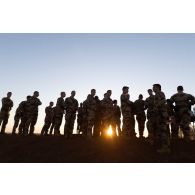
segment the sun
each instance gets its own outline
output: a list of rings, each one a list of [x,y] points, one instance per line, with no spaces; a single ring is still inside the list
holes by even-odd
[[[111,125],[107,131],[107,135],[110,137],[112,137],[113,133]]]

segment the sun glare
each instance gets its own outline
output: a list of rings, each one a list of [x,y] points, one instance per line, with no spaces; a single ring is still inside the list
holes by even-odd
[[[111,137],[113,134],[112,128],[111,125],[107,131],[107,135]]]

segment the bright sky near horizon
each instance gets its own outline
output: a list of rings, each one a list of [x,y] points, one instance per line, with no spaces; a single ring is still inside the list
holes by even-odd
[[[0,68],[1,72],[0,81],[0,97],[4,97],[9,90],[13,92],[14,109],[11,112],[11,116],[9,120],[8,129],[12,129],[15,110],[19,103],[25,99],[27,95],[31,95],[37,89],[40,93],[40,99],[43,104],[39,110],[39,118],[36,127],[36,132],[39,132],[43,124],[45,115],[44,110],[50,101],[56,101],[61,91],[65,91],[69,97],[71,90],[77,90],[77,98],[79,102],[85,100],[91,88],[96,88],[98,96],[102,99],[104,93],[109,89],[113,90],[113,99],[119,99],[121,94],[121,90],[124,85],[130,86],[131,99],[135,101],[141,92],[146,98],[148,88],[151,88],[153,83],[160,83],[168,99],[175,92],[178,85],[183,85],[186,92],[195,95],[194,79],[195,69],[194,65],[195,59],[195,34],[0,34]],[[63,132],[63,125],[61,129]]]

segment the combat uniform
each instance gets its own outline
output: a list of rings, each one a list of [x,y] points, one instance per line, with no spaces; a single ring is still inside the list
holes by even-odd
[[[146,118],[145,109],[145,101],[143,100],[136,100],[134,103],[135,109],[136,119],[138,123],[139,136],[142,137],[143,137],[143,135],[145,127]]]
[[[71,97],[67,98],[66,97],[65,104],[65,108],[66,112],[65,117],[65,121],[64,134],[65,135],[68,137],[72,135],[73,133],[74,125],[76,117],[76,113],[78,109],[78,102],[75,98]]]
[[[189,138],[190,134],[190,128],[189,126],[191,122],[191,114],[190,116],[191,109],[191,105],[194,105],[195,103],[195,97],[189,94],[183,93],[178,93],[174,95],[173,95],[170,99],[172,103],[175,103],[175,112],[176,124],[176,128],[179,129],[179,127],[180,127],[184,134],[184,137]]]
[[[101,102],[101,107],[103,112],[102,113],[102,135],[105,135],[107,130],[108,130],[109,126],[112,125],[113,113],[113,102],[111,98],[107,97],[105,97]],[[116,133],[116,132],[117,131],[113,132]]]
[[[42,129],[41,134],[42,135],[48,135],[48,131],[53,121],[54,113],[53,112],[53,108],[51,106],[47,106],[49,107],[46,107],[45,112],[46,115],[45,119],[45,123]]]
[[[112,129],[115,136],[117,133],[117,129],[118,131],[118,135],[120,136],[122,134],[121,127],[121,112],[120,107],[116,105],[116,107],[114,104],[113,108],[113,112],[112,123]]]
[[[87,135],[92,136],[92,132],[94,125],[95,121],[96,109],[96,102],[95,98],[91,95],[88,95],[87,101],[85,103],[85,108],[87,112]]]
[[[60,97],[61,98],[58,98],[55,111],[55,120],[54,118],[55,122],[54,133],[55,135],[59,135],[60,133],[60,126],[61,126],[64,113],[65,107],[65,103],[64,98]]]
[[[5,132],[6,126],[8,122],[9,116],[11,114],[9,114],[13,106],[13,101],[9,98],[6,97],[2,99],[2,107],[0,113],[0,127],[2,124],[1,133],[4,134]]]
[[[131,97],[127,94],[122,94],[121,97],[121,107],[123,118],[123,126],[122,130],[123,129],[122,133],[125,135],[129,135],[131,137],[135,137],[136,135],[135,131],[135,127],[134,110],[134,106],[133,102],[132,102],[128,99]]]
[[[29,101],[29,105],[27,115],[27,120],[25,126],[25,131],[28,135],[29,130],[29,126],[30,128],[30,132],[29,134],[32,135],[34,134],[34,129],[37,121],[38,115],[38,106],[40,106],[42,104],[40,100],[37,98],[33,96],[32,96]]]

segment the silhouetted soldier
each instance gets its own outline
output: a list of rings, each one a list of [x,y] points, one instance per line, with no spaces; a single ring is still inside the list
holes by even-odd
[[[185,140],[189,140],[190,136],[190,130],[191,116],[190,114],[191,110],[191,106],[195,104],[195,97],[189,94],[184,93],[184,90],[182,86],[178,86],[177,90],[178,92],[170,98],[170,99],[173,105],[175,102],[175,110],[176,124],[176,128],[179,129],[179,126],[183,132]]]
[[[83,121],[82,120],[81,130],[83,134],[83,135],[87,136],[88,123],[88,119],[87,106],[87,100],[89,96],[89,94],[87,98],[83,103],[83,113],[82,117]]]
[[[55,111],[55,124],[54,131],[54,135],[60,135],[60,126],[61,126],[64,113],[65,107],[65,103],[64,98],[66,97],[66,93],[65,92],[61,92],[61,96],[62,97],[58,98]]]
[[[83,133],[82,129],[83,117],[83,103],[80,103],[80,107],[78,108],[77,121],[77,132],[79,135],[82,131]]]
[[[113,112],[112,125],[112,129],[115,136],[117,133],[117,129],[118,131],[118,135],[120,136],[122,134],[121,127],[121,112],[120,108],[117,104],[117,100],[114,100],[113,103]]]
[[[29,107],[28,114],[28,118],[25,125],[25,132],[28,134],[27,132],[29,132],[30,135],[33,135],[38,116],[38,107],[43,104],[41,102],[38,98],[39,96],[39,92],[37,91],[35,91],[33,95],[29,100],[30,105]],[[29,126],[30,128],[30,133],[29,130]]]
[[[175,108],[170,99],[167,99],[167,109],[168,115],[169,119],[168,117],[168,122],[167,126],[168,130],[171,134],[171,138],[176,139],[178,139],[179,132],[179,128],[177,128],[176,123],[175,112]]]
[[[139,99],[134,102],[135,110],[136,119],[138,123],[139,137],[142,138],[143,138],[144,131],[145,127],[146,118],[145,109],[145,101],[143,100],[143,96],[141,93],[139,96]]]
[[[133,102],[130,101],[129,89],[130,88],[125,86],[124,88],[123,86],[123,92],[121,96],[121,107],[123,118],[123,133],[124,135],[128,135],[132,138],[136,137],[135,128],[134,129],[135,124],[134,113],[134,106]]]
[[[74,98],[76,94],[75,90],[74,92],[73,90],[70,97],[66,98],[65,103],[65,112],[66,110],[65,121],[64,134],[68,139],[73,133],[74,125],[76,117],[76,113],[78,110],[78,101]]]
[[[148,92],[149,96],[145,101],[145,108],[147,111],[147,123],[148,137],[151,144],[153,144],[155,135],[155,130],[153,128],[153,123],[156,122],[152,120],[155,120],[154,113],[154,96],[153,91],[152,89],[148,89]]]
[[[2,134],[6,133],[5,132],[6,126],[8,122],[9,116],[9,114],[13,106],[13,101],[11,100],[12,92],[8,92],[7,95],[7,97],[4,97],[2,100],[2,107],[0,113],[0,127],[2,124],[1,133]]]
[[[101,107],[103,111],[102,118],[102,135],[106,135],[106,131],[108,130],[110,125],[112,125],[113,111],[113,102],[111,98],[112,92],[111,90],[108,90],[107,93],[106,93],[104,98],[101,102]],[[116,132],[113,132],[113,135],[115,135],[114,133]]]
[[[21,102],[16,110],[14,118],[14,124],[12,132],[13,135],[17,134],[16,133],[16,129],[18,128],[20,120],[22,117],[23,108],[23,104]]]
[[[45,119],[45,123],[42,129],[41,134],[42,135],[46,135],[46,136],[48,135],[48,131],[52,123],[54,115],[53,111],[53,107],[54,103],[52,102],[51,101],[48,107],[46,107],[45,112],[46,116]]]
[[[27,135],[28,133],[29,132],[25,132],[25,126],[27,121],[30,114],[30,102],[31,96],[27,96],[27,100],[26,101],[22,101],[20,104],[21,112],[22,113],[21,117],[21,121],[19,127],[19,134],[22,135],[22,134]]]
[[[160,147],[157,151],[159,153],[169,153],[171,152],[169,146],[170,148],[170,140],[169,133],[167,127],[167,121],[168,115],[167,111],[165,94],[161,91],[161,85],[159,84],[154,84],[153,86],[153,90],[155,94],[154,99],[154,119],[153,128],[155,129],[156,133],[156,140]]]
[[[87,135],[88,137],[92,137],[92,133],[95,121],[96,107],[96,102],[95,97],[96,91],[97,90],[93,89],[91,90],[91,94],[88,95],[87,100],[84,105],[87,112],[87,122],[88,120]]]
[[[53,114],[52,123],[50,129],[49,134],[52,135],[54,130],[55,124],[55,119],[56,107],[51,108],[53,109]]]
[[[101,101],[100,101],[98,96],[95,96],[96,104],[96,111],[95,115],[94,130],[94,137],[99,137],[100,135],[102,123],[102,112]]]

